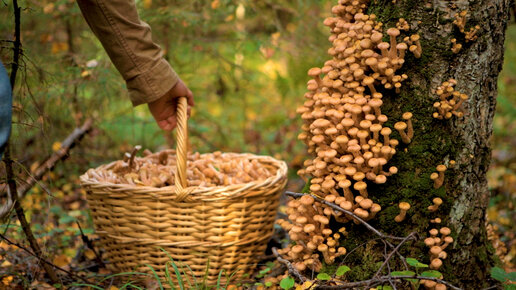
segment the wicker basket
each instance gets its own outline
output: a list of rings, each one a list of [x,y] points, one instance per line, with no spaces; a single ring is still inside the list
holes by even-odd
[[[225,153],[226,155],[257,160],[265,166],[276,170],[276,174],[266,180],[234,185],[205,188],[201,187],[188,187],[186,177],[186,140],[187,133],[186,98],[181,98],[178,107],[178,129],[176,185],[161,188],[97,182],[87,173],[80,177],[82,185],[87,190],[87,199],[95,225],[111,269],[117,271],[129,271],[150,272],[146,264],[152,266],[164,281],[165,267],[171,256],[179,268],[187,266],[192,269],[183,268],[186,275],[204,279],[209,283],[215,283],[221,270],[229,275],[235,273],[237,277],[244,273],[251,273],[256,265],[258,257],[264,253],[266,245],[272,234],[280,194],[286,183],[287,165],[283,162],[270,157],[245,154]],[[110,168],[113,163],[97,168],[102,169]],[[169,269],[174,277],[173,269],[169,264]],[[209,262],[209,270],[206,278],[206,270]]]

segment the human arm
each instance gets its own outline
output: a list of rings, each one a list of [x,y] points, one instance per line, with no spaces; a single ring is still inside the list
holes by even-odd
[[[175,126],[175,112],[176,98],[182,96],[188,97],[190,107],[194,105],[192,93],[184,84],[169,64],[163,57],[162,49],[152,40],[151,30],[148,24],[140,20],[134,0],[77,0],[82,13],[88,24],[103,46],[115,66],[123,77],[126,82],[130,98],[134,106],[147,103],[152,114],[162,129],[171,131]]]

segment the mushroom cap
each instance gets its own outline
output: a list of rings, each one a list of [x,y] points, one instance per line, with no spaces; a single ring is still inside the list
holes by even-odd
[[[444,242],[448,243],[452,243],[454,240],[451,236],[447,236],[443,238]]]
[[[387,33],[388,35],[396,37],[397,36],[401,33],[400,32],[397,28],[389,28],[387,31]]]
[[[404,120],[408,120],[412,118],[413,114],[410,112],[405,112],[402,116],[402,117]]]
[[[367,188],[367,184],[364,182],[362,181],[358,181],[360,182],[355,183],[353,187],[356,190],[363,190]]]
[[[372,207],[373,203],[372,199],[366,198],[361,201],[360,201],[359,205],[364,209],[368,209]]]
[[[371,132],[378,132],[382,129],[382,125],[378,124],[372,124],[369,128]]]
[[[331,125],[331,122],[328,120],[326,119],[321,118],[317,119],[312,123],[315,127],[320,128],[326,127]]]
[[[404,122],[397,122],[396,124],[395,122],[394,128],[399,131],[405,130],[407,128],[407,124]]]
[[[359,181],[364,179],[365,177],[365,173],[360,171],[357,172],[351,177],[355,180]]]
[[[438,172],[442,172],[446,171],[447,167],[444,165],[438,165],[436,168]]]
[[[387,179],[385,175],[377,175],[375,179],[375,183],[380,184],[381,184],[385,183]]]
[[[413,42],[420,40],[420,36],[418,34],[414,34],[410,36],[411,41],[415,41]]]
[[[334,188],[335,184],[335,181],[332,179],[328,179],[326,180],[322,183],[322,187],[325,189],[329,189]]]
[[[312,196],[308,195],[306,195],[302,196],[299,200],[301,203],[302,204],[306,206],[307,205],[311,205],[313,204],[315,200]]]
[[[378,49],[384,50],[385,49],[389,49],[390,45],[388,42],[382,42],[377,45]]]
[[[368,211],[365,210],[361,208],[356,208],[354,211],[355,214],[359,217],[363,219],[367,219],[365,218],[369,217],[369,215]]]
[[[404,50],[408,49],[408,47],[406,43],[402,42],[400,44],[399,42],[396,46],[397,49],[400,50]]]
[[[401,202],[400,204],[399,202],[399,207],[401,210],[405,210],[405,211],[409,210],[411,206],[410,205],[409,203],[405,202]]]
[[[438,173],[435,172],[430,175],[430,179],[434,180],[438,178]]]
[[[306,224],[303,229],[305,231],[303,232],[309,233],[313,232],[315,229],[316,228],[314,224]]]
[[[430,237],[428,239],[427,237],[424,241],[425,245],[429,247],[432,247],[435,243],[434,239]]]
[[[368,85],[373,84],[375,80],[374,78],[370,76],[366,76],[362,81],[364,85]]]
[[[349,138],[348,137],[344,135],[342,135],[338,136],[335,140],[338,144],[346,144],[349,140]]]
[[[317,184],[312,184],[310,187],[310,191],[313,192],[317,192],[321,190],[321,185]]]
[[[434,288],[436,290],[446,290],[447,288],[445,284],[436,284]]]
[[[338,131],[335,127],[331,127],[327,129],[326,128],[325,133],[327,135],[333,135],[338,133]]]
[[[338,185],[340,186],[338,187],[345,188],[349,188],[351,185],[351,181],[347,179],[339,181]]]
[[[437,256],[440,252],[441,254],[442,249],[438,246],[432,246],[430,250],[430,253],[435,256]]]
[[[436,258],[437,259],[432,260],[430,266],[433,269],[437,269],[442,266],[442,261],[440,259]]]
[[[322,252],[324,252],[328,250],[328,246],[325,244],[321,244],[318,246],[318,250]]]
[[[312,76],[317,76],[321,74],[322,72],[323,71],[319,68],[315,67],[310,69],[309,68],[308,75],[314,77]]]
[[[429,232],[431,236],[437,236],[438,232],[438,230],[436,229],[431,229]]]
[[[389,127],[386,127],[382,128],[382,129],[380,133],[383,135],[389,135],[393,132],[392,131]]]
[[[433,199],[433,203],[436,205],[441,205],[443,202],[441,198],[437,197]]]
[[[444,236],[447,236],[451,234],[451,232],[450,228],[446,227],[442,227],[444,228],[441,228],[439,232]]]

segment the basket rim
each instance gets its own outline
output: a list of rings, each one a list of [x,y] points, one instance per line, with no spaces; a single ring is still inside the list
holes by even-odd
[[[269,164],[277,168],[276,175],[270,177],[261,181],[253,181],[246,183],[234,184],[226,186],[204,187],[192,186],[186,188],[192,191],[189,195],[189,200],[215,201],[230,198],[250,197],[254,195],[264,196],[268,194],[263,189],[276,187],[280,184],[286,183],[288,167],[285,161],[276,159],[270,156],[247,153],[242,153],[226,152],[221,154],[228,157],[237,156],[241,158],[256,159],[260,162]],[[90,170],[97,170],[111,167],[118,161],[115,161],[90,169],[79,177],[82,186],[86,187],[97,194],[104,194],[109,195],[118,194],[122,195],[133,194],[146,194],[160,200],[171,200],[176,199],[175,185],[163,187],[155,187],[142,185],[122,184],[116,184],[108,182],[100,182],[92,179],[89,175]],[[148,158],[164,151],[174,151],[170,149],[166,149],[141,158]],[[260,193],[253,193],[253,189],[260,189]],[[214,153],[203,153],[201,156],[213,154]],[[275,191],[269,191],[269,194],[275,194]]]

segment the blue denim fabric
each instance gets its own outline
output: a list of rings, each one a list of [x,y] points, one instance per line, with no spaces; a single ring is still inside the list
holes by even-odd
[[[12,92],[8,75],[1,61],[0,64],[0,159],[2,158],[10,133],[11,129],[12,113]]]

